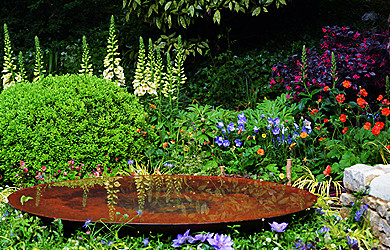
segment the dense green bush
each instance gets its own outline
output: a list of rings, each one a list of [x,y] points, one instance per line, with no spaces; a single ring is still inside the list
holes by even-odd
[[[62,170],[68,166],[68,161],[72,160],[78,164],[83,164],[88,172],[99,163],[104,167],[125,166],[128,159],[135,159],[150,143],[151,134],[146,127],[145,120],[146,113],[134,95],[127,93],[125,89],[118,88],[117,84],[91,76],[67,75],[54,77],[50,76],[34,83],[22,83],[6,90],[0,96],[0,139],[1,143],[0,156],[0,169],[7,182],[21,183],[23,176],[29,181],[42,166],[46,166],[46,173],[50,173],[51,169]],[[26,162],[19,165],[20,161]]]

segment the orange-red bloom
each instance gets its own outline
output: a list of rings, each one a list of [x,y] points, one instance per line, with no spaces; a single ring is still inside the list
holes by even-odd
[[[377,99],[379,101],[381,101],[383,99],[383,95],[379,95]]]
[[[366,97],[368,94],[366,90],[365,89],[361,89],[359,93],[364,97]]]
[[[342,131],[343,134],[347,134],[346,133],[348,129],[346,126]]]
[[[375,125],[375,127],[378,127],[379,129],[383,129],[384,125],[384,123],[382,122],[376,122]]]
[[[341,114],[339,118],[342,122],[346,122],[346,115],[345,114]]]
[[[257,154],[261,155],[260,156],[264,155],[264,150],[260,148],[257,150]]]
[[[302,132],[300,135],[301,138],[305,138],[309,135],[305,132]]]
[[[323,91],[327,91],[329,88],[329,86],[325,86],[323,89]]]
[[[163,144],[163,148],[166,148],[168,145],[168,143],[166,142],[164,143]]]
[[[357,98],[357,103],[362,109],[365,108],[365,105],[368,104],[363,98]]]
[[[366,122],[364,126],[363,127],[364,129],[369,130],[370,130],[371,124],[370,122]]]
[[[344,94],[339,94],[336,96],[336,100],[340,103],[342,104],[345,100],[345,98]]]
[[[328,119],[324,119],[324,123],[327,123],[329,120]]]
[[[327,139],[324,137],[322,137],[317,140],[320,141]]]
[[[156,109],[156,106],[153,104],[151,104],[151,107],[154,109]]]
[[[136,130],[137,133],[141,132],[141,129],[140,128]]]
[[[380,133],[380,128],[376,126],[374,126],[371,131],[373,135],[379,135]]]
[[[388,116],[390,113],[390,109],[389,108],[385,108],[381,111],[383,115]]]
[[[331,167],[328,165],[324,171],[323,170],[323,174],[326,176],[330,176],[329,175],[331,172]]]
[[[351,82],[347,80],[346,80],[342,82],[343,86],[346,88],[352,87],[351,86]]]

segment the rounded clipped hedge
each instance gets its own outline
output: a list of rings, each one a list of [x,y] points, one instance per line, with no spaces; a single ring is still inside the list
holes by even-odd
[[[68,162],[72,160],[78,164],[84,164],[85,169],[93,169],[98,164],[114,165],[126,164],[127,160],[141,154],[146,145],[151,145],[150,134],[140,133],[140,129],[146,131],[145,117],[146,113],[136,97],[114,83],[94,76],[78,75],[66,75],[62,76],[49,76],[37,82],[29,83],[21,83],[11,88],[4,90],[0,95],[0,169],[3,180],[15,182],[23,161],[23,174],[33,176],[45,166],[51,173],[68,168]]]

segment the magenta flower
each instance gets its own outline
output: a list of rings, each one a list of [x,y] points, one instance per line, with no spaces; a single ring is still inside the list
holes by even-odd
[[[286,228],[288,224],[289,223],[282,222],[284,223],[278,224],[278,223],[274,221],[271,225],[271,223],[268,224],[271,226],[271,230],[274,231],[279,232],[277,233],[283,232],[284,232],[284,231]]]

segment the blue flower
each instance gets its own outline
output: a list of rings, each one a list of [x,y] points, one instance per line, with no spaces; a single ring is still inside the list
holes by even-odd
[[[286,229],[287,225],[289,224],[284,222],[280,224],[274,221],[271,225],[271,223],[268,224],[271,226],[272,231],[275,231],[279,233],[281,232],[285,232],[283,231]]]
[[[357,245],[358,243],[358,242],[355,238],[351,237],[350,238],[348,234],[347,236],[347,241],[349,245]]]
[[[279,127],[275,127],[272,131],[272,132],[274,135],[278,135],[280,132],[280,128]]]
[[[238,114],[238,123],[247,123],[247,118],[246,118],[244,113],[240,114]]]
[[[226,129],[222,128],[221,130],[224,135],[226,135]]]
[[[273,119],[272,118],[268,118],[267,121],[272,125],[278,126],[280,124],[280,120],[278,116],[277,118]]]
[[[230,146],[230,141],[226,140],[223,141],[223,146],[226,147]]]
[[[234,131],[235,129],[234,124],[232,121],[227,127],[228,131]]]
[[[240,139],[236,139],[235,141],[236,147],[241,147],[242,145],[242,141],[241,143]]]
[[[179,247],[186,242],[189,238],[189,230],[190,232],[189,228],[183,235],[179,234],[177,235],[177,239],[174,239],[173,242],[172,247]]]
[[[217,127],[219,128],[223,128],[224,126],[223,122],[221,120],[219,123],[218,121]]]
[[[107,246],[112,246],[113,242],[114,241],[109,241],[107,244]]]
[[[293,124],[293,125],[295,129],[295,130],[299,130],[299,128],[298,124],[294,123]]]
[[[172,168],[173,166],[173,164],[171,163],[166,163],[164,164],[167,168],[168,167]]]
[[[81,227],[86,228],[87,228],[88,224],[92,223],[91,222],[91,219],[87,219],[85,222],[85,224]]]
[[[214,247],[214,249],[221,250],[233,250],[235,249],[231,246],[234,244],[231,240],[230,236],[226,236],[222,234],[220,236],[217,232],[217,234],[215,234],[213,238],[208,238],[207,240],[210,245]]]
[[[127,163],[129,164],[127,165],[131,165],[135,162],[133,160],[129,159]]]
[[[312,132],[311,123],[311,122],[305,119],[303,122],[303,127],[301,131],[302,132],[307,132],[305,133],[310,134]]]
[[[219,135],[216,139],[216,141],[215,142],[219,145],[217,146],[221,146],[223,143],[223,138],[220,136]]]
[[[139,209],[140,210],[138,210],[135,212],[139,215],[142,215],[143,213],[143,211]]]
[[[142,244],[143,242],[144,246],[147,246],[148,245],[150,241],[149,242],[148,238],[144,238],[142,241]]]
[[[243,123],[239,123],[238,130],[245,131],[246,131],[244,127],[244,124]]]
[[[330,228],[329,227],[325,227],[325,226],[321,228],[318,232],[322,234],[328,232],[329,232]]]
[[[261,116],[261,119],[264,119],[265,115],[263,113]]]
[[[256,134],[259,130],[260,129],[256,126],[254,126],[254,131]]]

